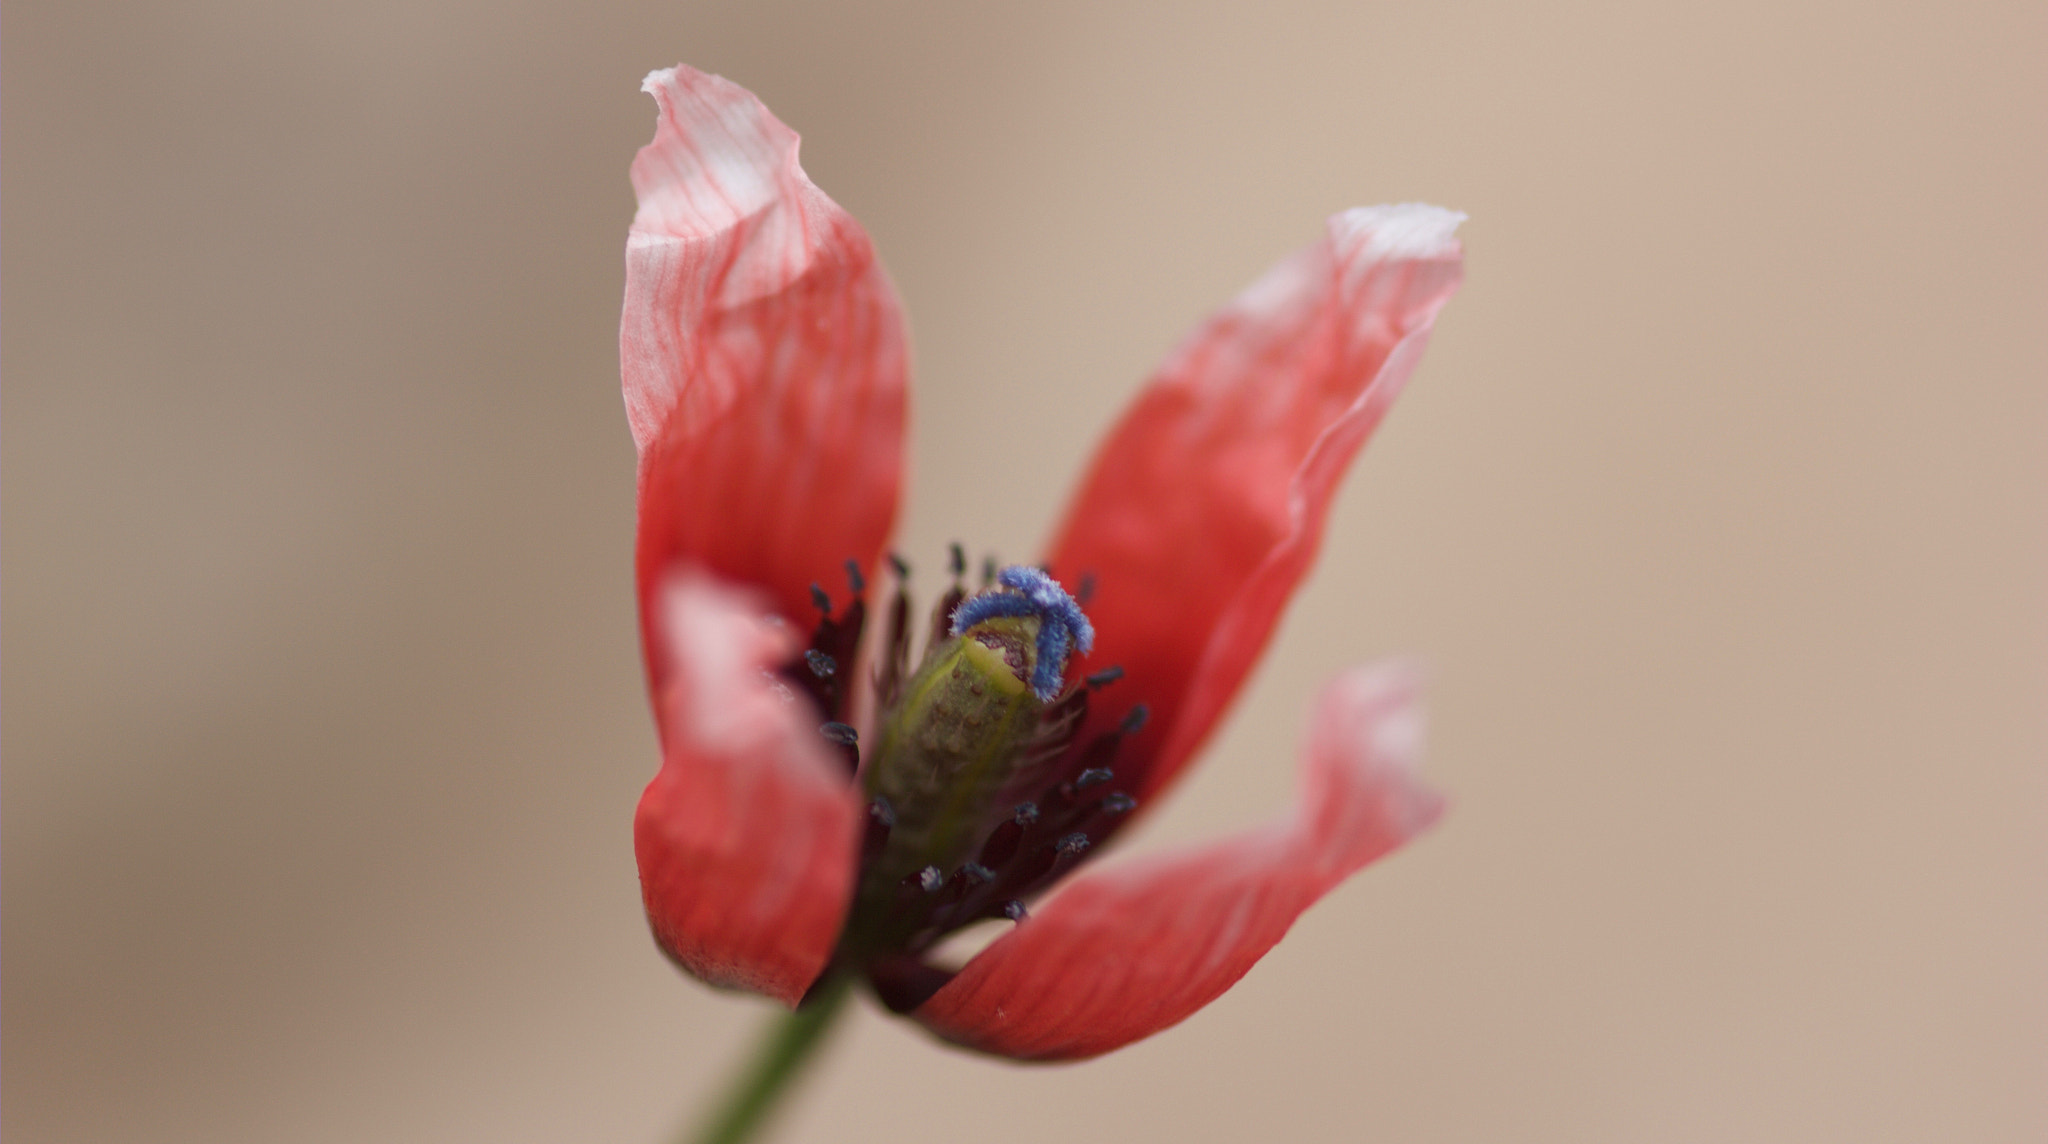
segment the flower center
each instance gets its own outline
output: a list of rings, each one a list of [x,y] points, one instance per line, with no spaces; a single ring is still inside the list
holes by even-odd
[[[854,657],[866,611],[858,568],[848,564],[853,600],[836,615],[824,590],[813,588],[822,616],[806,654],[783,672],[783,679],[809,694],[829,719],[820,730],[848,760],[869,800],[869,819],[857,888],[838,957],[857,966],[922,953],[951,931],[985,918],[1025,917],[1024,902],[1068,871],[1137,804],[1116,788],[1114,764],[1120,743],[1143,728],[1147,709],[1135,705],[1115,730],[1084,738],[1080,734],[1093,695],[1123,675],[1114,666],[1066,684],[1068,661],[1092,648],[1093,630],[1079,603],[1046,572],[1034,567],[984,565],[982,590],[970,595],[963,584],[966,562],[957,544],[953,547],[953,585],[940,596],[919,666],[909,670],[907,566],[892,556],[897,582],[875,668],[875,732],[865,751],[848,722]],[[937,985],[924,981],[883,999],[909,1007]]]

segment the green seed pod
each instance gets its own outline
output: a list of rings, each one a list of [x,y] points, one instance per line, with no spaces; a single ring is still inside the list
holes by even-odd
[[[1037,731],[1044,705],[1028,684],[1035,669],[1039,619],[1030,616],[993,618],[966,629],[936,647],[904,687],[900,704],[885,715],[871,755],[865,783],[868,794],[889,800],[896,822],[875,873],[889,882],[929,865],[948,871],[966,858],[985,830],[991,801],[1013,774],[1025,747]]]

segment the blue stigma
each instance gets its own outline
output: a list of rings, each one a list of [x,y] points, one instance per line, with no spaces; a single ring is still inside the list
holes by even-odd
[[[985,591],[963,602],[953,613],[951,634],[957,636],[969,628],[991,619],[1032,617],[1039,620],[1035,665],[1029,686],[1043,703],[1055,698],[1063,681],[1067,658],[1073,650],[1085,654],[1092,650],[1094,635],[1092,625],[1076,602],[1057,581],[1035,566],[1013,565],[1003,568],[997,578],[1002,590]]]

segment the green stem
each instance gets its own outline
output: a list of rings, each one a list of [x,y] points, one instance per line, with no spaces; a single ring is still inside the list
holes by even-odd
[[[781,1017],[762,1041],[753,1060],[736,1079],[713,1114],[692,1133],[680,1138],[686,1144],[741,1144],[754,1138],[786,1095],[852,994],[850,975],[838,975],[820,985],[800,1008]]]

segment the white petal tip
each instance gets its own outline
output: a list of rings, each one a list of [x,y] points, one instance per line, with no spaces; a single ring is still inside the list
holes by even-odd
[[[1385,660],[1355,667],[1337,677],[1331,690],[1336,701],[1358,721],[1355,732],[1377,760],[1412,773],[1419,760],[1425,731],[1421,699],[1421,674],[1415,665],[1403,660]]]
[[[1376,259],[1415,259],[1439,257],[1454,254],[1460,249],[1455,234],[1457,227],[1469,217],[1464,213],[1422,203],[1404,203],[1355,208],[1344,212],[1333,220],[1334,227],[1346,237],[1363,236],[1365,257]]]
[[[643,80],[640,90],[644,93],[653,94],[673,80],[677,71],[676,67],[652,70]]]

